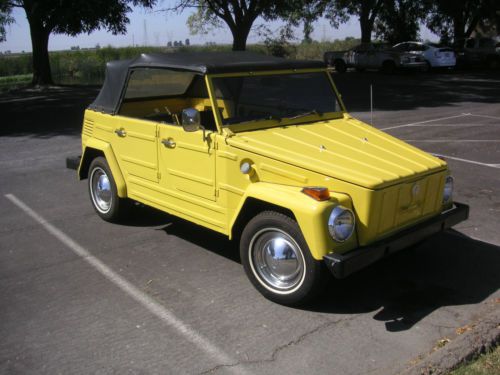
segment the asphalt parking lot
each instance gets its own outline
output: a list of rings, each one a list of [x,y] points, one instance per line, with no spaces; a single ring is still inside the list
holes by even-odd
[[[355,72],[334,76],[347,108],[356,117],[428,151],[446,157],[456,181],[455,199],[471,205],[470,219],[452,230],[429,239],[413,250],[396,255],[342,281],[332,281],[321,302],[303,309],[287,308],[267,301],[254,290],[245,276],[237,254],[237,245],[217,234],[146,207],[137,207],[129,221],[120,226],[101,221],[90,206],[86,184],[76,180],[75,172],[64,167],[66,157],[79,153],[82,112],[98,92],[95,88],[63,88],[49,92],[31,91],[15,92],[0,96],[0,269],[0,374],[227,374],[399,374],[432,353],[441,339],[455,340],[461,328],[472,325],[500,304],[500,72],[475,72],[385,75]],[[370,84],[374,94],[374,113],[370,113]]]

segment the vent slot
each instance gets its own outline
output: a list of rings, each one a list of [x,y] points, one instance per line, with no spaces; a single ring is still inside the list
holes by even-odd
[[[83,125],[82,134],[86,135],[90,137],[93,135],[94,122],[92,120],[86,119],[85,118]]]

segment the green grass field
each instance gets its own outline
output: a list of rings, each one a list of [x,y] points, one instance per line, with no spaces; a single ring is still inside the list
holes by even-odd
[[[32,74],[23,74],[19,75],[15,75],[0,77],[0,92],[15,88],[24,86],[29,84],[30,83],[32,78]]]
[[[172,48],[158,47],[125,47],[121,48],[107,47],[97,49],[83,50],[50,52],[50,60],[53,77],[56,83],[77,84],[101,84],[104,78],[105,63],[112,60],[132,58],[142,53],[155,52],[198,51],[231,51],[231,45],[211,45],[209,46],[189,46]],[[32,57],[30,53],[0,56],[0,88],[16,87],[30,82],[32,70]],[[336,40],[329,42],[316,42],[296,44],[289,44],[283,47],[288,58],[301,59],[311,59],[322,60],[324,52],[335,50],[345,50],[359,43],[359,39],[347,38],[343,40]],[[270,49],[263,44],[248,45],[248,50],[263,53],[270,54]]]
[[[449,375],[500,375],[500,346],[497,346],[496,349],[489,353],[487,353],[481,356],[476,360],[457,369],[451,372]]]

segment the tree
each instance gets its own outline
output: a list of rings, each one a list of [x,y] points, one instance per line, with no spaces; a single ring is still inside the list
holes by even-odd
[[[10,8],[8,3],[4,0],[0,0],[0,42],[1,42],[5,41],[6,33],[5,25],[6,26],[10,24],[14,21],[10,14]]]
[[[298,27],[302,22],[303,28],[303,43],[308,43],[312,42],[311,35],[314,29],[312,24],[324,13],[327,2],[322,0],[289,0],[281,7],[277,9],[279,18],[280,18],[288,22],[290,26]]]
[[[377,37],[390,43],[394,44],[405,41],[418,40],[419,36],[420,21],[425,17],[425,7],[422,2],[411,0],[385,0],[383,5],[379,12],[379,16],[375,23],[374,28]]]
[[[241,50],[245,50],[248,36],[255,21],[259,16],[267,20],[272,20],[278,18],[279,10],[287,4],[285,0],[274,1],[270,0],[181,0],[174,9],[167,9],[167,11],[172,10],[182,11],[188,8],[197,8],[196,12],[191,15],[188,19],[188,26],[192,34],[206,33],[215,28],[220,27],[225,23],[229,28],[233,37],[233,42],[232,49],[236,51]]]
[[[375,22],[385,0],[333,0],[331,1],[327,1],[326,8],[326,18],[328,18],[333,26],[337,27],[339,23],[344,22],[348,19],[348,16],[357,16],[360,22],[361,34],[361,43],[370,43]]]
[[[32,84],[37,85],[53,84],[48,51],[49,36],[53,33],[75,36],[81,33],[89,33],[97,29],[106,28],[114,34],[126,32],[125,26],[129,21],[126,15],[131,9],[128,3],[150,7],[154,4],[156,0],[22,0],[1,0],[5,3],[9,12],[14,7],[24,8],[29,25],[32,45],[33,63],[33,77]]]
[[[496,15],[496,11],[500,10],[496,0],[427,0],[429,12],[426,21],[427,27],[435,33],[441,36],[441,41],[447,43],[453,42],[456,47],[463,47],[465,39],[469,38],[478,25],[486,21],[494,22]]]

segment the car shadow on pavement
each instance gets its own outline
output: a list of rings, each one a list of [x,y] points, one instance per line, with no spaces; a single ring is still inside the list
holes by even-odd
[[[437,107],[452,106],[462,102],[497,103],[500,96],[500,71],[472,71],[468,70],[445,73],[438,73],[434,74],[402,72],[391,75],[374,72],[351,72],[343,74],[334,74],[333,78],[345,104],[348,112],[365,112],[370,110],[370,84],[373,88],[373,103],[375,110],[389,111],[402,110],[410,110],[422,107]]]
[[[239,252],[237,242],[228,240],[224,235],[169,214],[141,204],[137,204],[133,207],[130,215],[119,223],[120,225],[142,227],[158,227],[155,229],[163,231],[168,235],[179,237],[187,242],[191,243],[221,256],[232,261],[240,263]]]
[[[99,88],[92,86],[58,86],[46,89],[27,88],[5,93],[0,95],[0,112],[3,116],[0,128],[0,136],[30,136],[42,138],[52,137],[58,135],[69,135],[80,136],[82,127],[84,111],[98,94]]]
[[[325,291],[316,303],[302,307],[303,310],[332,314],[356,314],[376,312],[373,318],[384,323],[388,332],[395,332],[407,330],[436,310],[446,306],[481,303],[500,288],[500,274],[497,269],[500,262],[500,247],[473,239],[453,230],[449,230],[432,237],[415,247],[404,250],[342,280],[336,280],[331,277]],[[163,223],[159,230],[164,230],[167,235],[175,236],[234,262],[240,262],[239,249],[237,241],[230,241],[223,235],[172,216],[162,214]]]
[[[500,288],[500,274],[497,269],[500,262],[500,247],[467,237],[455,231],[451,230],[432,237],[418,246],[385,259],[343,280],[335,280],[329,285],[324,298],[311,308],[316,311],[339,314],[350,314],[376,312],[374,319],[384,322],[387,330],[393,332],[407,330],[437,309],[452,305],[477,304],[484,301]]]

